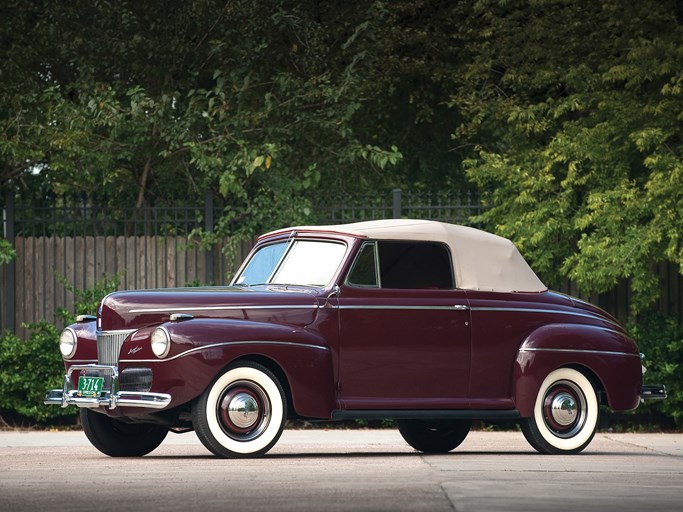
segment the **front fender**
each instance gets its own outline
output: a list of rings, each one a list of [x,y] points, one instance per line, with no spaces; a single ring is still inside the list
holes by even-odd
[[[97,363],[98,358],[97,351],[97,339],[95,322],[86,322],[82,323],[76,323],[65,327],[72,330],[75,334],[77,339],[77,347],[73,356],[69,359],[63,359],[65,370],[67,373],[72,365],[87,364],[92,364]],[[78,373],[73,373],[71,382],[73,387],[77,387]]]
[[[202,393],[225,367],[240,358],[267,359],[283,371],[291,392],[292,404],[297,414],[304,417],[327,418],[335,407],[332,364],[330,351],[325,342],[317,333],[301,327],[243,320],[223,319],[194,319],[181,322],[169,322],[161,325],[170,333],[171,348],[167,356],[161,359],[154,357],[148,345],[153,328],[143,329],[127,340],[121,351],[120,367],[147,366],[153,369],[153,391],[172,394],[172,407],[191,401]]]
[[[609,406],[614,410],[628,410],[636,408],[639,404],[642,375],[640,359],[635,342],[621,332],[596,326],[568,324],[554,324],[541,327],[529,335],[518,350],[513,376],[513,400],[522,417],[529,417],[532,413],[537,394],[544,379],[551,371],[563,367],[573,367],[583,372],[593,383],[596,389],[604,391]]]

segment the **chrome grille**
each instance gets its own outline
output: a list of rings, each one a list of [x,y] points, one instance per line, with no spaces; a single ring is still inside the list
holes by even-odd
[[[115,366],[118,364],[120,351],[125,340],[134,330],[123,330],[119,331],[97,331],[98,364]]]

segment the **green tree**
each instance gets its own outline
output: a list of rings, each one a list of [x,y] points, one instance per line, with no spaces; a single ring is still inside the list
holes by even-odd
[[[607,2],[540,0],[525,2],[482,0],[472,5],[461,33],[471,57],[463,67],[451,104],[466,121],[452,134],[455,139],[476,149],[465,163],[469,177],[487,192],[491,208],[481,218],[489,228],[516,241],[534,266],[555,287],[564,276],[573,279],[584,292],[605,292],[627,277],[631,282],[634,312],[641,311],[658,297],[658,281],[651,265],[664,260],[683,264],[683,159],[683,36],[681,4],[673,1]]]
[[[2,74],[2,94],[7,97],[2,146],[3,183],[26,181],[40,169],[41,187],[59,192],[105,190],[119,201],[137,205],[202,197],[206,189],[220,191],[227,205],[223,226],[227,231],[260,229],[305,218],[311,212],[304,193],[319,183],[322,177],[333,179],[346,168],[384,169],[399,162],[401,155],[392,142],[355,129],[362,106],[371,99],[363,96],[363,84],[382,75],[367,76],[368,20],[382,12],[381,4],[356,7],[348,18],[316,2],[271,0],[262,2],[175,1],[152,6],[130,1],[33,2],[29,5],[11,0],[4,3],[0,36],[13,68]]]
[[[655,300],[658,283],[649,266],[659,261],[682,262],[681,171],[682,4],[673,0],[647,0],[626,5],[620,1],[529,0],[322,2],[314,0],[189,0],[150,5],[130,0],[55,2],[6,0],[1,8],[0,38],[5,64],[0,72],[0,187],[36,184],[53,191],[108,191],[118,204],[138,205],[203,199],[206,189],[220,192],[226,205],[217,233],[243,236],[312,218],[310,198],[331,190],[372,190],[386,187],[465,188],[464,168],[473,185],[487,192],[491,208],[481,219],[491,230],[514,239],[552,287],[569,276],[587,293],[608,290],[625,277],[631,280],[636,311]]]
[[[316,191],[373,189],[400,186],[463,185],[462,153],[449,147],[450,134],[460,122],[447,104],[460,54],[451,33],[459,21],[459,9],[434,0],[401,0],[393,2],[321,2],[313,0],[218,1],[212,0],[175,1],[152,5],[131,1],[22,2],[9,0],[3,6],[0,37],[13,69],[1,75],[2,94],[8,96],[6,120],[21,119],[22,130],[6,131],[3,181],[34,183],[30,175],[40,168],[40,187],[58,192],[106,190],[120,202],[138,205],[202,197],[206,189],[221,192],[227,205],[224,229],[252,231],[306,219],[311,214],[308,198]]]

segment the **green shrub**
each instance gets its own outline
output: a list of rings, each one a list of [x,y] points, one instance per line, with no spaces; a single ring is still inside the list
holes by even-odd
[[[0,337],[0,366],[4,369],[0,374],[0,410],[4,418],[12,424],[19,419],[26,420],[31,423],[44,423],[70,416],[76,416],[73,408],[65,408],[43,405],[43,399],[47,389],[61,388],[64,371],[64,366],[57,344],[60,330],[46,320],[25,326],[30,330],[29,340],[24,340],[9,332]]]
[[[9,332],[5,332],[0,339],[0,417],[7,423],[51,424],[62,423],[70,417],[74,423],[78,412],[74,407],[65,408],[44,405],[43,401],[46,390],[62,387],[64,365],[58,346],[59,336],[63,327],[75,321],[75,314],[94,314],[102,297],[116,288],[121,277],[118,273],[112,278],[98,281],[92,289],[81,291],[66,283],[67,289],[73,293],[75,300],[73,311],[69,311],[63,308],[57,309],[56,316],[62,325],[57,326],[45,320],[24,326],[30,333],[26,341]]]
[[[683,326],[674,318],[664,316],[658,313],[653,313],[629,326],[629,330],[638,344],[640,351],[645,354],[644,366],[648,369],[643,379],[645,384],[666,384],[668,398],[661,402],[648,402],[641,406],[644,410],[658,411],[672,418],[679,429],[683,424]]]
[[[8,263],[17,255],[13,247],[8,241],[1,237],[0,238],[0,265]]]

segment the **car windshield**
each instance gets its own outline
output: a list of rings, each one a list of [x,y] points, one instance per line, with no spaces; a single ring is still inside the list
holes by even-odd
[[[340,243],[323,241],[305,240],[279,242],[267,245],[259,249],[252,257],[246,266],[233,283],[242,286],[250,286],[262,284],[279,284],[313,286],[324,286],[328,284],[337,270],[345,252],[345,245]]]

